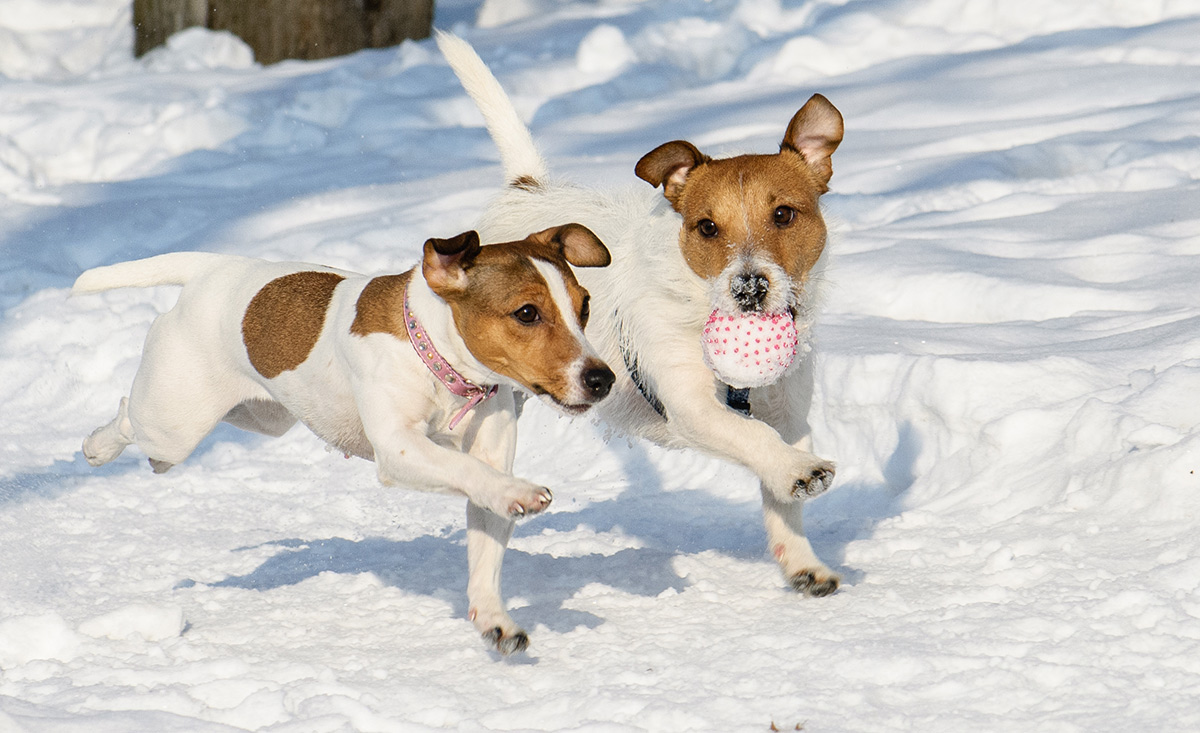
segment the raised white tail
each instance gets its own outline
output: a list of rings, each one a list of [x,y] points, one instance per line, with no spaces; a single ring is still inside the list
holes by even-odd
[[[162,285],[184,285],[195,277],[237,257],[235,256],[201,252],[179,252],[165,254],[143,259],[90,269],[79,275],[72,288],[72,295],[92,293],[123,287],[148,287]]]
[[[548,176],[547,167],[534,142],[528,128],[519,116],[511,101],[495,77],[471,46],[460,37],[441,31],[435,31],[436,42],[450,66],[483,115],[489,133],[499,150],[507,181],[513,183],[520,181],[542,181]]]

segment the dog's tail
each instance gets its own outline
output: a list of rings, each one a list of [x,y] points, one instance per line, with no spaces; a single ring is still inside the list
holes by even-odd
[[[537,148],[527,127],[498,81],[472,47],[460,37],[441,31],[435,31],[436,42],[454,72],[483,115],[489,133],[498,148],[508,183],[524,186],[545,180],[548,174],[547,166]]]
[[[148,287],[160,285],[184,285],[194,278],[234,258],[234,256],[202,252],[179,252],[165,254],[143,259],[90,269],[79,275],[72,288],[72,295],[100,292],[121,287]]]

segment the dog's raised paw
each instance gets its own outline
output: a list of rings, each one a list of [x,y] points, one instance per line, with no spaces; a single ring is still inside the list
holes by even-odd
[[[523,631],[518,631],[512,634],[506,635],[501,627],[497,626],[483,633],[483,638],[500,653],[505,656],[524,651],[528,648],[529,640],[527,633]]]
[[[836,576],[830,576],[820,577],[812,571],[801,571],[791,577],[790,581],[793,589],[805,595],[813,597],[822,597],[830,595],[838,589],[840,582]]]
[[[511,518],[516,519],[540,513],[553,502],[553,493],[547,488],[541,487],[535,491],[528,497],[513,501],[509,506],[508,513]]]
[[[814,468],[809,475],[796,479],[792,491],[792,496],[797,499],[812,498],[818,496],[826,491],[831,487],[834,477],[834,468],[826,466]]]

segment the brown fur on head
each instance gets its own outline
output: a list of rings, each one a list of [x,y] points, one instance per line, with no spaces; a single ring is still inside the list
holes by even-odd
[[[679,242],[686,263],[697,275],[711,281],[726,274],[736,292],[729,298],[741,310],[762,310],[787,305],[791,294],[769,291],[784,276],[796,287],[802,285],[824,249],[826,231],[817,200],[826,191],[832,173],[831,156],[843,138],[842,116],[829,101],[817,93],[792,118],[777,154],[740,156],[714,160],[686,141],[671,141],[653,150],[640,159],[634,171],[640,178],[663,189],[664,195],[683,219]]]
[[[472,231],[447,240],[431,239],[426,242],[422,270],[429,287],[450,306],[456,326],[469,350],[486,367],[519,383],[535,394],[544,395],[568,411],[581,410],[606,394],[613,379],[610,369],[591,353],[582,333],[588,317],[588,294],[575,277],[570,267],[600,267],[610,264],[608,248],[588,229],[576,223],[536,232],[519,241],[480,246],[478,235]],[[599,395],[596,386],[587,382],[589,376],[604,383]]]

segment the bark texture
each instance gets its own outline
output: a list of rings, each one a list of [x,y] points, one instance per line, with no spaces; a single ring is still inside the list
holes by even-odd
[[[138,56],[165,42],[170,35],[190,26],[202,26],[215,30],[227,30],[242,38],[253,50],[259,63],[269,64],[286,59],[316,59],[342,55],[366,48],[379,48],[395,45],[407,38],[426,38],[432,30],[433,0],[134,0],[135,51]]]

